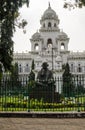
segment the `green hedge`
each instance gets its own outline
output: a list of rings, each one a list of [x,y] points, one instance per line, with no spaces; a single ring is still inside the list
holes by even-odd
[[[6,103],[5,104],[4,102],[3,107],[8,108],[27,108],[27,103],[23,102],[24,103],[19,102],[21,103],[17,102],[12,103],[14,102],[8,102]]]

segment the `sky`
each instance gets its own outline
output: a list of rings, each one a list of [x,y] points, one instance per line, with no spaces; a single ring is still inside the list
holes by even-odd
[[[44,12],[48,7],[49,1],[51,6],[51,7],[56,13],[57,14],[60,21],[59,28],[65,32],[68,36],[70,39],[68,46],[68,50],[76,52],[77,51],[85,51],[85,7],[81,8],[83,9],[78,9],[78,8],[70,10],[66,9],[63,8],[63,1],[65,0],[30,0],[29,8],[25,7],[27,6],[25,5],[19,10],[20,14],[20,16],[22,19],[26,19],[26,20],[28,23],[26,27],[25,26],[26,33],[24,34],[22,29],[20,29],[16,27],[16,32],[15,32],[13,37],[14,43],[14,52],[27,52],[31,51],[31,46],[30,39],[34,33],[38,31],[40,28],[40,22],[41,16],[42,16]]]

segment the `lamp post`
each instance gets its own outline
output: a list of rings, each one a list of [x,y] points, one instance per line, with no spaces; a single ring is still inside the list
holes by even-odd
[[[54,68],[53,59],[53,48],[54,50],[53,45],[52,43],[49,43],[48,47],[48,51],[49,49],[51,53],[52,52],[51,56],[52,58],[52,72]]]
[[[54,66],[54,61],[53,63],[54,57],[53,58],[54,54],[53,56],[53,50],[54,50],[52,42],[49,42],[47,48],[44,48],[44,49],[46,52],[46,54],[49,53],[51,61],[52,61],[52,72],[53,74]],[[49,83],[50,87],[49,90],[51,88],[50,92],[51,90],[51,94],[50,97],[53,104],[54,100],[54,94],[55,90],[54,85],[54,81],[52,80],[50,80],[50,85]]]
[[[52,56],[52,72],[53,74],[54,66],[54,62],[53,59],[54,61],[53,52],[54,47],[53,49],[53,44],[51,44],[51,48]],[[51,86],[52,84],[52,103],[54,103],[54,90],[55,92],[54,86],[54,82],[53,80]]]
[[[54,68],[53,59],[53,46],[52,48],[52,73]]]

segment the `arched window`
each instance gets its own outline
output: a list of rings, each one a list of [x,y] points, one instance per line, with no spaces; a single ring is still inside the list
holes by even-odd
[[[60,68],[60,63],[58,61],[57,66],[59,70]]]
[[[61,50],[64,50],[65,48],[65,47],[64,43],[61,43]]]
[[[74,67],[72,62],[71,66],[70,71],[73,72],[73,67]]]
[[[82,69],[80,64],[78,64],[77,72],[78,70],[78,72],[82,72]]]
[[[84,66],[84,73],[85,71],[85,64]]]
[[[49,22],[48,25],[48,27],[51,27],[51,22]]]
[[[34,49],[35,47],[35,51],[38,51],[39,50],[39,46],[36,42]]]
[[[45,23],[44,22],[43,27],[45,27]]]
[[[23,72],[22,71],[22,67],[20,63],[19,68],[19,73]]]
[[[52,48],[52,39],[49,38],[47,41],[47,46],[48,48]]]
[[[25,67],[25,72],[29,72],[29,65],[27,63]]]
[[[54,23],[54,27],[56,27],[56,23]]]

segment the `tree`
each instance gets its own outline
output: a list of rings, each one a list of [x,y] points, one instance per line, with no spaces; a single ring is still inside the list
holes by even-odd
[[[2,78],[2,64],[0,62],[0,82]]]
[[[73,96],[75,87],[74,86],[72,79],[72,74],[70,72],[70,68],[68,62],[65,66],[64,64],[63,70],[64,68],[63,79],[63,87],[62,91],[64,95],[64,96],[68,97]]]
[[[4,92],[8,94],[9,95],[10,94],[14,94],[14,93],[19,91],[20,89],[21,91],[22,84],[21,86],[21,81],[19,79],[18,69],[18,65],[16,62],[14,65],[13,64],[10,70],[10,71],[7,72],[9,73],[4,76],[3,75],[3,79],[1,83],[0,89],[4,90],[1,92],[3,93]]]
[[[13,43],[14,43],[12,39],[14,30],[15,30],[15,24],[16,18],[17,18],[19,13],[18,12],[19,8],[22,7],[23,4],[26,3],[27,3],[27,7],[29,4],[29,0],[1,0],[0,3],[0,62],[2,63],[5,70],[9,70],[11,69],[11,65],[13,58]],[[22,27],[26,24],[24,20],[22,26]]]
[[[21,90],[21,82],[19,80],[18,68],[18,64],[16,63],[11,67],[10,74],[11,72],[10,77],[10,83],[9,81],[10,84],[8,89],[13,90],[11,91],[16,91]]]
[[[29,91],[33,88],[35,87],[35,73],[33,71],[35,66],[34,61],[35,60],[32,60],[31,71],[29,75],[29,79],[28,86]]]
[[[33,71],[35,67],[34,60],[32,60],[31,71],[29,75],[29,81],[32,82],[35,80],[35,75]]]
[[[32,63],[31,70],[34,70],[35,68],[34,60],[33,58]]]
[[[19,77],[18,70],[18,64],[16,63],[12,66],[11,71],[11,77],[13,81],[14,79],[15,83],[17,81]]]
[[[78,7],[79,8],[83,8],[81,7],[85,6],[85,0],[71,0],[67,1],[69,0],[63,0],[65,1],[64,6],[64,8],[69,8],[69,9],[73,8],[73,9]]]

